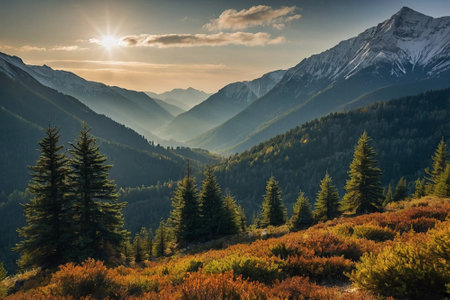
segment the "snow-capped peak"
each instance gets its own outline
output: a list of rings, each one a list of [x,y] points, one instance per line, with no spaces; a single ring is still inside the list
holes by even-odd
[[[336,46],[322,53],[303,60],[300,64],[288,71],[287,77],[302,78],[308,77],[310,81],[320,79],[335,80],[339,78],[349,78],[365,68],[382,64],[390,69],[390,76],[400,77],[415,70],[419,69],[429,75],[434,75],[450,69],[450,17],[434,18],[424,15],[404,6],[401,10],[388,19],[374,27],[370,28],[353,38],[343,41]]]

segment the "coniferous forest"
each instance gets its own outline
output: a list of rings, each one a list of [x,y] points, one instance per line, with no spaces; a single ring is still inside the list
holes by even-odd
[[[450,3],[432,0],[425,6],[408,0],[415,8],[426,9],[433,17],[393,2],[356,3],[327,1],[255,3],[244,0],[240,3],[151,1],[65,1],[58,3],[25,1],[5,1],[0,12],[0,52],[0,74],[0,299],[309,299],[313,300],[450,299],[450,16]],[[85,35],[90,26],[97,35]],[[104,8],[105,31],[100,15]],[[387,18],[382,13],[398,10]],[[355,37],[345,35],[359,29]]]

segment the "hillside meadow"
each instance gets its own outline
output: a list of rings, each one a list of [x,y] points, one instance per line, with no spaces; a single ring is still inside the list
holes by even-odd
[[[302,231],[287,233],[287,227],[270,227],[266,230],[253,231],[215,241],[206,247],[215,247],[215,250],[201,251],[201,245],[183,251],[173,256],[136,265],[112,267],[107,266],[102,262],[89,259],[80,265],[70,263],[60,266],[56,272],[41,272],[37,269],[5,279],[1,284],[5,299],[223,299],[381,299],[389,297],[396,299],[442,299],[449,296],[450,268],[448,262],[450,255],[450,198],[425,197],[421,199],[408,200],[389,204],[384,213],[374,213],[348,218],[343,217],[322,223]]]

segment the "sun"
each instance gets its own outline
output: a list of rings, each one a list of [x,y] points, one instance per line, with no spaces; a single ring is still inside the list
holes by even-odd
[[[106,50],[111,51],[112,49],[121,45],[121,43],[120,39],[110,35],[106,35],[101,37],[100,43]]]

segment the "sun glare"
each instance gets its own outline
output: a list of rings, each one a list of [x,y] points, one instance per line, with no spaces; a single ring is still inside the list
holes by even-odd
[[[103,36],[100,42],[100,44],[104,47],[109,51],[116,47],[120,46],[120,40],[110,35],[105,35],[107,36]]]

